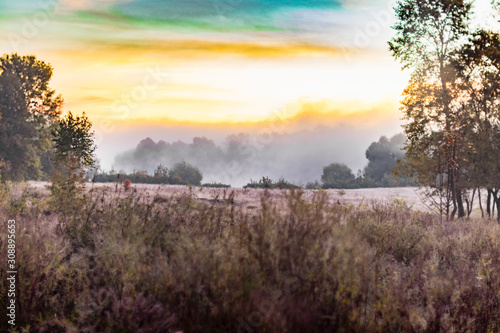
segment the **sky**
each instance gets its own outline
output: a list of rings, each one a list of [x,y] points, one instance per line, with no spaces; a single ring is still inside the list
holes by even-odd
[[[326,125],[333,129],[339,126],[351,126],[364,133],[362,140],[366,147],[382,135],[392,135],[402,130],[398,103],[410,74],[402,71],[387,49],[387,42],[393,34],[390,27],[394,20],[394,1],[376,0],[61,0],[32,0],[14,1],[0,0],[0,53],[32,54],[54,66],[54,75],[50,85],[65,99],[65,111],[85,112],[93,122],[101,165],[106,169],[112,168],[117,154],[134,147],[141,140],[148,136],[156,140],[190,140],[195,136],[206,136],[221,142],[228,134],[243,132],[254,134],[274,128],[275,119],[287,119],[287,125],[278,129],[282,135]],[[352,152],[358,156],[349,163],[353,169],[362,168],[365,163],[363,147]],[[343,145],[361,139],[345,137]]]

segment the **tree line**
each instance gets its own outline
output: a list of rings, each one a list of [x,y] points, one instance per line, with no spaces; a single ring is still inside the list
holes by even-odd
[[[107,173],[103,172],[99,172],[91,176],[92,182],[122,182],[128,179],[132,183],[155,184],[184,185],[191,185],[200,186],[203,178],[201,171],[196,167],[184,161],[176,163],[170,168],[160,163],[152,175],[149,175],[147,171],[143,170],[139,170],[131,173],[127,173],[123,171],[117,172],[111,172]],[[220,187],[225,187],[223,183]]]
[[[378,142],[373,142],[367,149],[365,153],[368,163],[363,170],[359,170],[356,176],[353,172],[347,165],[339,163],[333,163],[323,168],[323,173],[321,177],[321,184],[317,182],[307,184],[306,188],[313,188],[321,185],[322,188],[334,188],[345,189],[362,188],[385,187],[404,187],[417,185],[412,178],[401,175],[394,175],[393,170],[396,166],[399,160],[403,158],[405,154],[404,148],[405,136],[401,133],[389,138],[382,136]]]
[[[249,183],[243,187],[248,188],[274,188],[287,189],[304,187],[308,189],[316,189],[320,188],[329,189],[333,188],[342,189],[408,186],[417,186],[411,177],[395,176],[392,172],[398,160],[404,157],[404,135],[401,133],[389,138],[382,136],[378,142],[372,142],[365,152],[368,163],[363,170],[359,170],[356,176],[346,164],[334,163],[324,167],[321,177],[321,183],[317,181],[307,183],[305,186],[294,184],[282,177],[276,181],[265,175],[257,181],[251,179]],[[188,185],[200,186],[203,178],[202,171],[196,166],[183,160],[172,165],[171,169],[160,163],[151,174],[146,170],[137,170],[129,174],[123,170],[106,172],[99,170],[95,173],[89,173],[87,178],[95,182],[121,182],[128,178],[133,183],[155,184]],[[199,158],[199,162],[209,163],[209,159],[204,159],[215,150],[222,154],[222,150],[210,140],[204,137],[200,138],[195,137],[189,146],[181,142],[177,142],[171,145],[162,141],[156,144],[149,138],[141,140],[135,153],[139,155],[145,155],[151,157],[150,151],[163,146],[171,149],[172,156],[178,158],[175,148],[187,146],[192,150],[193,155]],[[231,156],[244,156],[247,150],[245,146],[233,145],[228,147],[231,149]],[[229,187],[231,184],[213,183],[207,183],[202,186]],[[207,148],[203,151],[199,150],[200,142]]]

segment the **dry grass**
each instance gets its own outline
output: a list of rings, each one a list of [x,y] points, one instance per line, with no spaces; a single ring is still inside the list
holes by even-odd
[[[497,223],[487,220],[440,222],[438,217],[429,213],[411,210],[402,200],[370,202],[355,205],[338,201],[339,193],[303,191],[226,190],[172,187],[133,192],[116,188],[96,187],[73,198],[65,206],[50,205],[47,195],[33,190],[17,193],[14,199],[6,193],[0,211],[0,219],[15,218],[18,222],[17,241],[19,281],[18,300],[18,332],[29,328],[30,332],[308,332],[495,332],[500,330],[500,228]],[[1,253],[6,253],[6,233],[4,229],[0,243]],[[0,289],[1,304],[6,304],[5,282]],[[7,320],[1,320],[0,331],[8,330]],[[5,307],[1,306],[0,317],[6,318]],[[5,270],[1,270],[0,278],[6,282]]]
[[[333,189],[323,190],[329,202],[334,203],[339,202],[356,206],[365,204],[367,205],[374,201],[380,202],[383,201],[393,202],[395,200],[403,200],[410,206],[417,210],[424,211],[429,211],[428,207],[423,204],[416,189],[412,187],[403,188],[381,188],[359,189],[349,189],[343,190]],[[263,190],[250,188],[244,189],[239,188],[225,189],[194,187],[190,188],[186,186],[177,185],[131,184],[132,189],[141,194],[148,193],[155,193],[159,195],[168,196],[176,194],[190,194],[201,200],[211,200],[217,196],[223,198],[225,192],[228,196],[232,192],[235,204],[242,207],[251,206],[256,207],[260,205],[260,197]],[[14,187],[13,191],[18,197],[22,192],[23,188],[29,187],[36,189],[41,193],[48,195],[50,183],[46,182],[30,182],[24,184],[20,184]],[[120,188],[113,183],[100,183],[90,184],[86,185],[87,190],[94,188],[107,188],[114,191]],[[279,189],[268,190],[274,200],[278,201],[282,201],[285,192]],[[307,199],[311,199],[316,191],[308,190],[303,190],[303,197]]]

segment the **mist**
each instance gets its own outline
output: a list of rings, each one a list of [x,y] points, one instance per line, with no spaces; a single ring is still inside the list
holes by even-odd
[[[151,175],[159,164],[169,167],[178,162],[185,161],[199,168],[203,174],[203,182],[208,183],[214,182],[228,184],[237,187],[243,186],[251,180],[258,180],[265,176],[275,180],[282,178],[297,184],[301,184],[320,179],[323,167],[334,162],[347,164],[355,173],[366,165],[367,161],[364,154],[370,143],[379,137],[381,133],[368,133],[363,129],[345,125],[339,125],[334,127],[319,127],[314,130],[304,130],[291,133],[253,135],[249,133],[230,134],[220,143],[203,136],[194,138],[189,142],[179,140],[170,142],[162,140],[155,141],[149,137],[142,140],[135,148],[119,154],[115,157],[114,166],[115,171],[123,170],[127,173],[140,170],[147,170]]]

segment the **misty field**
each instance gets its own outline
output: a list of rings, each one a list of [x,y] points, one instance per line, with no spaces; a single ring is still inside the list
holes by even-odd
[[[137,185],[127,192],[120,186],[87,185],[86,191],[72,197],[62,193],[56,202],[43,183],[34,183],[29,186],[17,186],[2,191],[0,214],[2,220],[15,219],[18,271],[16,332],[450,332],[492,332],[500,330],[500,227],[496,221],[484,219],[459,220],[444,222],[435,214],[411,204],[411,189],[399,189],[391,194],[388,190],[332,191],[225,189],[173,186],[163,187]],[[6,231],[0,239],[1,253],[7,253]],[[0,286],[0,297],[5,305],[7,286],[5,282]],[[0,331],[8,331],[7,320],[1,320]],[[6,307],[1,307],[0,315],[6,319]],[[6,271],[1,270],[0,278],[6,282]]]

